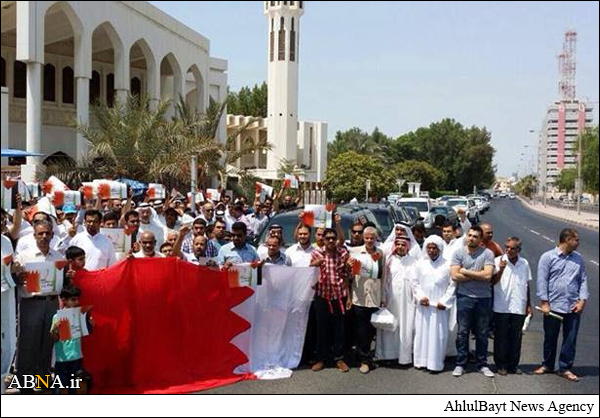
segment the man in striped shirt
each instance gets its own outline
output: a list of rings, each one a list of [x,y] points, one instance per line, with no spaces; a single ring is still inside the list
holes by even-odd
[[[312,252],[311,266],[320,268],[320,275],[316,290],[315,306],[317,329],[317,362],[311,369],[316,372],[323,370],[328,359],[332,356],[338,369],[343,372],[349,372],[349,367],[344,361],[345,321],[345,308],[348,295],[349,284],[347,270],[347,264],[349,257],[348,250],[338,242],[338,233],[333,229],[326,229],[325,234],[325,247]],[[333,346],[333,353],[330,351]]]

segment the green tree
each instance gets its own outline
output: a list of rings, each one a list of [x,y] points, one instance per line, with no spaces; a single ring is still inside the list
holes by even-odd
[[[229,92],[229,102],[228,113],[236,115],[259,117],[267,118],[268,114],[268,87],[264,81],[263,84],[252,87],[242,87],[239,92]]]
[[[587,130],[581,137],[583,153],[582,176],[584,184],[584,191],[597,195],[599,193],[600,185],[600,178],[599,155],[600,146],[599,139],[599,129],[598,126]]]
[[[349,151],[338,156],[329,163],[327,173],[327,177],[324,183],[324,187],[328,192],[330,198],[337,202],[344,201],[348,201],[354,198],[361,200],[365,193],[366,180],[371,180],[371,196],[376,197],[386,197],[396,187],[394,178],[390,170],[387,170],[384,164],[377,159],[371,156],[359,154],[353,151]]]
[[[410,160],[398,164],[392,167],[392,171],[394,179],[403,179],[409,182],[418,182],[422,183],[422,190],[429,191],[436,191],[443,183],[444,178],[443,173],[428,163],[423,161]]]
[[[563,169],[560,173],[556,181],[556,185],[560,191],[564,191],[568,194],[574,191],[577,177],[578,173],[577,174],[577,169],[570,168],[568,169]]]
[[[474,186],[486,188],[493,184],[495,177],[495,169],[493,162],[495,151],[491,144],[491,135],[485,128],[473,127],[467,129],[453,119],[445,119],[426,128],[420,128],[413,132],[403,135],[391,144],[392,155],[396,163],[408,160],[421,160],[427,162],[442,172],[444,176],[443,189],[448,190],[458,190],[462,193],[469,193]]]
[[[538,181],[536,175],[530,175],[523,178],[516,184],[515,189],[517,193],[526,197],[530,198],[536,193],[538,186]]]
[[[333,142],[328,145],[328,160],[330,161],[334,159],[338,156],[349,151],[354,151],[359,154],[372,156],[384,162],[388,162],[389,148],[392,141],[377,128],[375,128],[372,134],[367,133],[356,127],[346,131],[338,131]]]

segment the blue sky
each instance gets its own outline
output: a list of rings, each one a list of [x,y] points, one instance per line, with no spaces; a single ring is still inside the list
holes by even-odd
[[[539,130],[547,105],[558,98],[558,56],[567,29],[578,30],[578,96],[597,103],[599,88],[599,3],[595,2],[351,2],[307,1],[301,29],[299,115],[302,120],[329,121],[329,136],[332,141],[336,131],[356,126],[368,131],[377,126],[386,134],[395,137],[449,116],[463,124],[486,127],[492,132],[499,175],[509,175],[518,169],[521,152],[532,154],[524,145],[537,145],[537,134],[529,133],[531,129]],[[229,83],[233,90],[267,80],[267,21],[262,12],[263,1],[166,2],[153,0],[153,4],[211,40],[211,55],[229,60]]]

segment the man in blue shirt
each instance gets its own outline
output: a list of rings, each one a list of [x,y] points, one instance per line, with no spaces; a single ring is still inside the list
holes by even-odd
[[[544,320],[544,360],[541,367],[533,372],[538,375],[554,372],[558,339],[562,323],[563,329],[563,342],[559,359],[559,375],[574,383],[580,379],[571,371],[576,353],[576,342],[582,314],[589,296],[585,266],[582,256],[576,251],[579,246],[580,241],[578,232],[573,229],[566,229],[561,232],[559,246],[543,255],[539,261],[537,284],[537,295],[541,302],[541,307],[545,315]],[[552,312],[562,317],[562,321],[548,315]]]
[[[218,262],[224,269],[228,269],[237,264],[258,262],[260,259],[254,247],[246,243],[247,232],[247,227],[245,223],[241,222],[237,222],[232,225],[232,242],[222,247],[221,248],[218,255]]]

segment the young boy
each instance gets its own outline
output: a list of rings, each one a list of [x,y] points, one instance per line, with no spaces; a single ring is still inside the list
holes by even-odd
[[[69,287],[71,282],[78,271],[84,270],[86,262],[86,254],[84,250],[75,246],[73,246],[68,248],[65,254],[66,259],[69,261],[69,265],[64,270],[65,274],[64,287]]]
[[[82,374],[83,368],[83,356],[80,338],[63,341],[59,341],[59,330],[60,326],[59,315],[58,312],[53,318],[51,331],[50,331],[55,341],[54,348],[54,352],[56,360],[55,367],[55,375],[60,377],[62,384],[69,387],[73,378]],[[81,294],[80,290],[74,286],[68,286],[63,289],[60,295],[61,302],[64,309],[68,309],[79,308],[79,298]],[[87,326],[90,333],[93,323],[88,313],[86,317]],[[76,395],[78,390],[74,388],[68,388],[69,395]],[[55,388],[53,394],[58,395],[62,392],[60,388]]]

